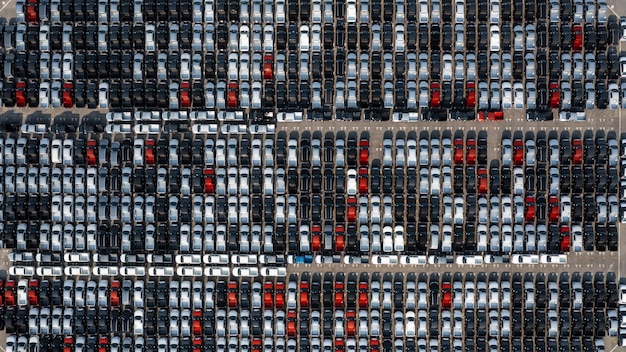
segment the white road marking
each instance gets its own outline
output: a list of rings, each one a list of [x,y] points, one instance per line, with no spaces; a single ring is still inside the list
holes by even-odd
[[[4,5],[1,9],[0,7],[0,12],[6,8],[11,2],[3,2]]]

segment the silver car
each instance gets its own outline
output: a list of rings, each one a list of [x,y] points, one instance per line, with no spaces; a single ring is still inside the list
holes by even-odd
[[[595,86],[591,81],[590,83],[589,81],[585,83],[585,94],[586,98],[585,103],[585,108],[588,109],[594,109],[595,105],[596,98],[595,91]]]
[[[490,108],[493,109],[499,110],[501,107],[501,99],[500,84],[497,82],[491,82],[490,89]]]

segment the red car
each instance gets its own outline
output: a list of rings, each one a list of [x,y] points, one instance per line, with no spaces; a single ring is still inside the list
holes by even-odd
[[[370,352],[380,352],[380,342],[378,338],[374,337],[373,336],[370,340]]]
[[[578,24],[573,26],[573,32],[572,30],[573,38],[573,43],[572,47],[574,52],[579,52],[582,50],[583,42],[583,29],[581,25]]]
[[[535,222],[535,201],[534,197],[528,195],[525,199],[525,221],[531,223]]]
[[[347,221],[350,222],[356,222],[357,218],[357,201],[355,196],[349,196],[347,200]]]
[[[559,84],[555,82],[551,82],[549,86],[550,94],[550,108],[556,109],[560,108],[561,103],[560,90]]]
[[[5,302],[4,297],[5,299],[4,292],[5,292],[4,285],[4,280],[0,279],[0,306],[3,306]]]
[[[440,83],[436,82],[432,82],[431,84],[431,88],[430,107],[433,108],[440,108],[441,106],[440,91]]]
[[[359,283],[359,295],[358,302],[359,308],[364,309],[362,308],[367,308],[369,303],[369,286],[367,282],[363,281]]]
[[[277,309],[284,309],[285,305],[285,286],[284,282],[277,282],[275,286],[275,305]]]
[[[522,140],[520,139],[514,139],[513,144],[513,162],[515,166],[522,166],[524,162],[524,145]]]
[[[17,81],[16,84],[16,92],[15,90],[16,96],[16,103],[17,107],[24,107],[27,105],[26,92],[26,82],[22,81]]]
[[[457,164],[463,164],[464,158],[464,146],[463,139],[461,138],[456,138],[454,141],[454,163]]]
[[[466,142],[467,153],[466,154],[466,163],[471,164],[475,164],[476,162],[476,143],[475,139],[471,138],[468,138]]]
[[[487,170],[485,167],[481,167],[477,169],[478,185],[478,193],[481,194],[486,194],[488,191],[488,179]]]
[[[65,336],[63,340],[63,352],[73,352],[74,340],[72,336]]]
[[[549,222],[555,223],[558,222],[560,212],[558,198],[555,196],[550,196],[549,199]]]
[[[359,163],[361,166],[365,166],[369,165],[369,141],[365,139],[361,139],[359,143],[360,149],[359,159]]]
[[[63,85],[63,107],[67,108],[71,108],[74,104],[73,99],[73,83],[71,82],[65,82]]]
[[[100,336],[99,339],[99,344],[98,351],[101,352],[107,352],[109,347],[109,338],[105,336]]]
[[[346,313],[346,332],[347,336],[351,336],[351,337],[356,335],[356,329],[357,331],[356,324],[356,312],[353,310],[348,310]]]
[[[264,307],[267,309],[272,309],[274,305],[274,298],[273,300],[274,292],[274,287],[272,282],[265,282],[264,285]]]
[[[321,227],[318,225],[312,225],[311,230],[311,247],[313,251],[317,251],[321,250],[322,245],[321,240],[322,239],[321,232]]]
[[[345,342],[343,338],[335,338],[335,351],[338,352],[345,351]]]
[[[466,101],[466,108],[470,108],[470,109],[475,107],[476,101],[475,83],[473,82],[467,82],[466,87],[466,96],[467,94]]]
[[[215,173],[213,169],[205,169],[204,172],[204,177],[205,175],[204,182],[204,192],[207,193],[211,193],[211,194],[215,192],[215,186],[214,175]]]
[[[262,342],[260,338],[257,337],[252,340],[252,352],[261,352],[262,350]]]
[[[334,300],[334,307],[337,308],[343,308],[344,304],[344,283],[341,281],[336,280],[335,283],[334,287],[335,291]]]
[[[263,74],[263,79],[266,80],[272,80],[273,78],[273,72],[274,68],[273,61],[273,55],[271,54],[266,54],[264,55]]]
[[[193,340],[192,344],[193,348],[192,352],[201,352],[204,350],[203,346],[203,342],[201,337],[195,337]]]
[[[179,100],[180,108],[188,108],[192,105],[191,104],[190,88],[191,89],[190,83],[185,81],[186,82],[181,82],[179,88]]]
[[[110,305],[113,306],[120,306],[120,282],[116,280],[115,280],[111,282],[110,289]]]
[[[301,281],[300,284],[300,293],[299,298],[300,306],[301,310],[309,307],[309,282],[307,281]]]
[[[572,141],[572,163],[575,164],[582,164],[583,158],[583,150],[582,143],[581,139],[577,138],[573,138]]]
[[[478,120],[481,121],[499,121],[504,119],[503,111],[493,111],[489,112],[485,111],[480,111],[478,114]]]
[[[37,0],[28,0],[27,7],[27,21],[31,23],[37,23],[39,18],[38,13],[38,4]]]
[[[97,144],[95,140],[88,140],[87,143],[86,156],[86,160],[88,165],[96,165],[97,162],[96,151]]]
[[[146,139],[145,142],[145,163],[148,164],[155,164],[156,157],[155,150],[155,146],[156,144],[154,139]]]
[[[295,310],[289,310],[287,313],[287,335],[290,337],[295,337],[297,334],[297,315]]]
[[[8,306],[14,306],[16,303],[15,281],[13,280],[7,280],[5,284],[4,297],[5,304]]]
[[[237,281],[230,281],[228,285],[228,305],[230,308],[234,308],[238,306],[238,294],[239,294]]]
[[[230,108],[237,108],[238,106],[238,83],[236,82],[230,82],[228,85],[228,92],[227,107]]]
[[[450,309],[451,307],[452,300],[451,287],[451,283],[449,282],[443,282],[442,285],[442,308],[446,309]]]
[[[359,186],[358,184],[359,190],[359,194],[368,194],[368,169],[365,167],[361,167],[359,170]]]
[[[571,243],[570,230],[568,226],[566,225],[561,225],[560,228],[560,250],[563,252],[569,252]]]
[[[335,250],[339,252],[340,252],[344,251],[345,247],[344,226],[342,225],[337,225],[335,229]]]
[[[198,336],[202,335],[202,310],[198,309],[197,309],[193,311],[193,316],[192,331],[193,335],[198,335]]]
[[[36,306],[39,305],[38,289],[39,285],[39,281],[35,279],[31,279],[29,282],[28,287],[28,304],[32,306]]]

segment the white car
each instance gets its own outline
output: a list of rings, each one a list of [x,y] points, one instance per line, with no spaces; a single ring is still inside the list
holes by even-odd
[[[538,264],[539,262],[539,256],[537,255],[525,254],[513,254],[511,258],[511,263],[516,264]]]
[[[50,53],[44,52],[45,53],[41,53],[40,60],[40,78],[44,80],[46,80],[50,79],[50,62],[51,60]]]
[[[347,172],[347,194],[350,195],[356,195],[358,190],[357,189],[357,171],[354,169],[349,169]]]
[[[152,52],[156,50],[156,30],[154,25],[152,24],[148,24],[145,28],[146,37],[145,42],[145,51],[150,51]]]
[[[250,48],[250,30],[248,26],[246,25],[242,25],[239,30],[239,48],[240,52],[248,52]]]
[[[137,53],[134,55],[133,62],[133,78],[136,80],[141,80],[143,76],[143,61],[144,57],[142,53]]]
[[[40,83],[39,94],[39,106],[42,108],[48,108],[50,105],[50,83],[48,82],[42,82]]]
[[[394,251],[401,252],[403,252],[405,247],[404,232],[404,227],[400,225],[396,225],[394,229]]]
[[[455,3],[455,23],[464,23],[465,19],[465,7],[464,0],[456,0]]]
[[[356,22],[357,20],[357,7],[356,0],[347,0],[346,5],[346,18],[347,22],[352,23]]]
[[[41,25],[40,29],[39,30],[39,49],[42,51],[47,51],[51,48],[49,48],[49,43],[50,29],[49,25]]]
[[[500,29],[498,25],[491,25],[490,28],[490,32],[489,47],[491,52],[499,52],[500,50]]]
[[[98,92],[99,109],[107,109],[108,107],[108,100],[109,83],[107,82],[101,82],[99,85]]]
[[[510,82],[502,82],[502,108],[507,109],[511,109],[512,107],[512,87]]]
[[[452,78],[452,70],[453,72],[452,65],[452,56],[449,54],[444,54],[443,57],[442,78],[445,81],[450,81]]]
[[[404,52],[405,48],[404,29],[404,25],[402,24],[397,24],[395,28],[395,48],[396,52]]]
[[[271,51],[270,52],[274,50],[274,30],[272,25],[271,24],[267,24],[264,28],[263,35],[263,50],[267,51]]]

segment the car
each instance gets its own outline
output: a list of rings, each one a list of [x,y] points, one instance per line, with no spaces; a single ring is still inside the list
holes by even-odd
[[[503,82],[502,85],[502,108],[507,109],[513,108],[512,107],[512,88],[510,82]]]
[[[107,109],[109,104],[109,83],[107,82],[101,82],[98,87],[98,105],[100,109]]]
[[[40,83],[39,92],[39,106],[42,108],[48,108],[50,105],[50,83],[48,82],[42,82]]]
[[[398,52],[403,52],[405,48],[405,40],[404,35],[405,37],[404,30],[404,25],[398,23],[395,27],[395,51]]]
[[[620,98],[618,87],[616,83],[611,83],[608,85],[609,103],[609,108],[612,109],[618,109],[620,106],[620,101],[619,96]]]
[[[492,23],[500,23],[500,0],[490,0],[489,3],[489,21]]]
[[[490,28],[489,46],[489,50],[492,52],[499,52],[500,50],[500,30],[498,25],[491,25]]]

